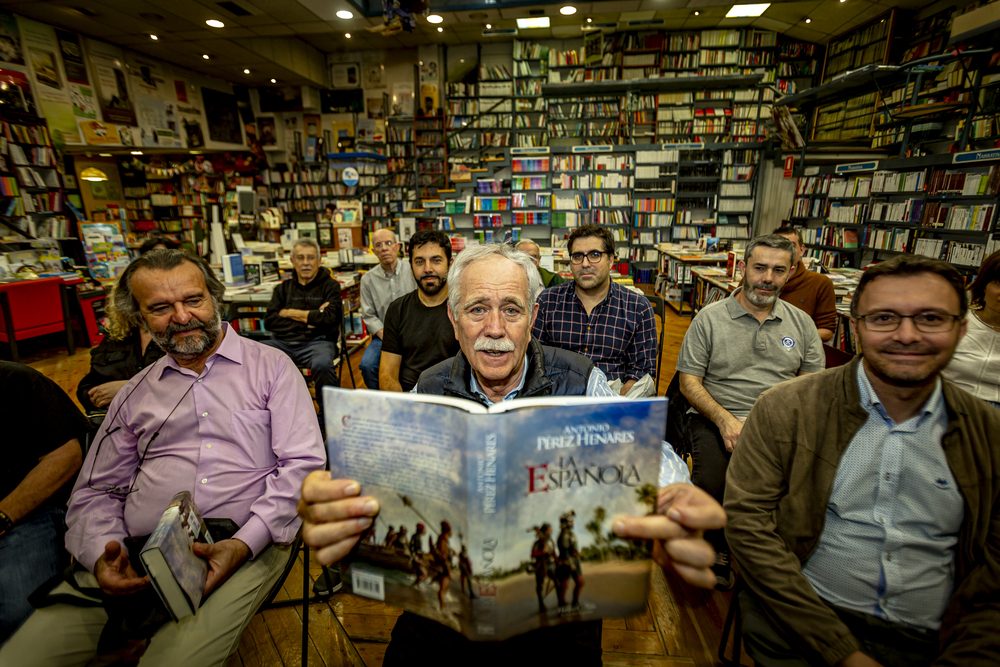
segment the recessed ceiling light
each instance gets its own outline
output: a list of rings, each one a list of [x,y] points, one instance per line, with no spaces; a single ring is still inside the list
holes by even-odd
[[[144,153],[140,150],[134,150],[130,152],[133,155],[141,155]]]
[[[341,19],[347,20],[352,19],[354,15],[351,11],[345,10],[340,10],[336,12],[336,16]]]
[[[250,74],[250,70],[249,69],[245,69],[243,70],[244,74]]]
[[[700,12],[699,11],[695,11],[694,14],[694,16],[700,16]]]
[[[811,19],[806,17],[805,22],[807,24],[811,23]]]
[[[770,6],[770,3],[765,3],[763,4],[756,4],[734,5],[726,15],[726,18],[743,17],[760,17],[766,9]]]
[[[190,151],[190,154],[194,155],[198,155],[202,154],[202,151],[198,150],[194,150]]]
[[[573,6],[566,5],[560,8],[560,13],[563,15],[572,15],[576,13],[577,9]]]
[[[99,156],[102,157],[112,157],[114,156],[110,153],[100,153]]]
[[[443,17],[437,14],[431,14],[427,16],[427,22],[434,24],[438,24],[443,22]]]
[[[345,33],[345,37],[348,39],[351,39],[351,34],[349,33]]]
[[[203,53],[202,58],[207,60],[211,58],[210,57],[208,54],[204,54]]]
[[[491,24],[487,23],[486,25],[486,29],[488,30],[492,28]]]
[[[439,33],[443,32],[443,27],[438,26],[437,30]]]
[[[270,82],[273,84],[277,83],[276,79],[271,77]]]
[[[460,59],[460,63],[464,63],[465,61],[464,57],[463,59]]]
[[[150,38],[155,41],[158,40],[158,36],[154,34],[152,34],[151,33]]]
[[[223,28],[225,24],[221,20],[211,19],[206,21],[207,25],[214,28]]]
[[[587,18],[587,23],[591,23],[592,22],[592,18]]]
[[[550,28],[550,22],[549,17],[545,16],[539,17],[517,18],[516,20],[517,28],[521,29],[540,28]]]

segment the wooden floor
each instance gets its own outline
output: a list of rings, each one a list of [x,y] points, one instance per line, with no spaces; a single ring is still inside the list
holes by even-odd
[[[655,568],[646,612],[628,619],[605,619],[602,641],[604,665],[627,667],[633,666],[718,665],[718,648],[729,603],[729,594],[694,589]],[[351,595],[337,594],[327,602],[310,604],[309,623],[308,664],[316,666],[380,667],[399,611],[384,604]],[[301,665],[302,605],[263,611],[254,617],[228,667],[288,667]],[[58,336],[47,336],[21,345],[23,361],[50,377],[75,398],[76,386],[89,369],[88,349],[79,347],[73,357],[67,356],[65,347],[59,347]],[[678,316],[668,307],[664,324],[664,344],[658,394],[662,395],[672,377],[679,349],[691,318]],[[276,599],[302,599],[302,569],[301,555]],[[358,368],[362,352],[352,354],[351,365],[356,386],[364,387]],[[310,562],[310,581],[321,575],[321,568]],[[344,373],[343,386],[352,386],[348,373]],[[754,664],[744,654],[744,665]]]

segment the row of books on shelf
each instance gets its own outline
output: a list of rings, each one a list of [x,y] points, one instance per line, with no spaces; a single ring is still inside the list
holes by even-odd
[[[624,173],[615,173],[571,174],[563,173],[553,177],[552,187],[563,189],[629,189],[633,187],[633,175]]]
[[[51,212],[60,212],[62,209],[62,194],[60,190],[55,192],[37,193],[32,194],[26,193],[22,193],[21,198],[23,205],[23,211],[25,214]]]
[[[40,171],[34,167],[24,166],[15,166],[14,170],[22,186],[30,188],[56,188],[60,187],[58,173],[51,170]]]
[[[23,147],[15,143],[8,143],[7,144],[7,150],[13,165],[47,167],[57,167],[55,151],[51,146],[37,146]]]
[[[27,125],[7,122],[3,122],[3,136],[9,141],[27,144],[32,144],[44,146],[52,146],[50,135],[48,129],[45,125]]]

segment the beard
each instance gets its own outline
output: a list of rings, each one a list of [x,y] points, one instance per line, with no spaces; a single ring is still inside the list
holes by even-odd
[[[446,284],[446,276],[432,276],[428,275],[421,278],[418,283],[418,287],[426,296],[433,296],[439,293],[443,289]],[[436,278],[438,281],[430,284],[425,283],[426,279],[431,277]]]
[[[167,328],[160,332],[148,330],[153,341],[172,357],[184,361],[196,359],[214,346],[221,335],[221,315],[217,310],[212,319],[206,323],[194,317],[185,325],[171,323]],[[200,329],[201,335],[177,339],[173,334]]]
[[[767,307],[776,301],[784,285],[778,286],[773,283],[762,283],[750,284],[746,276],[744,276],[742,286],[744,295],[750,303],[759,308]],[[769,296],[761,296],[755,291],[759,289],[770,289],[774,292]]]

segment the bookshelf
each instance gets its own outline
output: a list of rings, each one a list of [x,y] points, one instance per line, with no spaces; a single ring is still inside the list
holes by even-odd
[[[417,207],[416,171],[411,161],[415,155],[414,138],[415,134],[413,117],[396,116],[388,118],[386,147],[387,153],[387,171],[389,175],[386,182],[386,200],[389,214],[402,212]]]
[[[448,188],[448,174],[447,145],[444,139],[446,132],[446,118],[442,116],[416,116],[414,128],[414,147],[416,152],[417,190],[418,200],[438,198],[438,190]]]
[[[542,83],[548,80],[549,47],[514,39],[513,46],[514,88],[514,147],[533,147],[547,145],[548,135],[546,131],[547,104],[541,93]]]
[[[9,238],[50,238],[63,239],[75,237],[76,233],[63,213],[64,195],[61,176],[47,125],[43,119],[25,116],[16,120],[0,119],[2,126],[3,151],[0,155],[0,219],[3,223],[0,236]]]

